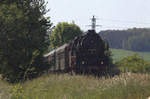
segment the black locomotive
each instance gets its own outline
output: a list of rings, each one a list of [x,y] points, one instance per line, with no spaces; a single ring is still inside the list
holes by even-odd
[[[50,71],[58,71],[75,72],[79,72],[83,71],[90,72],[97,72],[102,73],[100,72],[105,72],[109,71],[110,58],[109,49],[108,43],[104,42],[104,40],[93,30],[89,30],[85,35],[79,36],[75,38],[72,42],[65,44],[62,46],[56,49],[45,55],[48,61],[51,66]]]
[[[72,45],[72,54],[71,56],[76,58],[75,66],[72,68],[75,69],[76,71],[80,70],[85,71],[92,71],[90,70],[99,71],[108,71],[107,68],[108,70],[109,62],[109,56],[108,54],[109,48],[108,44],[104,42],[98,34],[93,30],[89,30],[86,35],[79,37],[77,37],[74,41]]]

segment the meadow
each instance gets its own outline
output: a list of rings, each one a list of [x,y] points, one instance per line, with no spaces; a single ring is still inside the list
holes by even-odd
[[[119,49],[111,49],[112,53],[112,56],[113,62],[119,61],[125,57],[130,56],[134,54],[136,54],[141,57],[145,60],[150,62],[150,52],[136,52],[127,50]]]
[[[122,74],[114,76],[115,77],[98,77],[82,75],[78,75],[72,76],[68,74],[46,74],[36,79],[22,83],[16,84],[14,85],[6,83],[7,82],[0,81],[0,99],[148,99],[146,98],[150,96],[150,75],[148,74],[142,74],[126,73],[122,73]]]

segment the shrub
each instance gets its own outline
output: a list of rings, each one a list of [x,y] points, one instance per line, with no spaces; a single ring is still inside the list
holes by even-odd
[[[137,73],[137,72],[141,73],[145,73],[150,72],[150,63],[146,61],[140,57],[135,54],[134,55],[126,57],[120,61],[115,63],[117,64],[115,65],[119,66],[120,71],[123,72],[130,72]]]

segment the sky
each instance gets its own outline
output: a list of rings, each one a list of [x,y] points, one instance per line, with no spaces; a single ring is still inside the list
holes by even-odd
[[[67,22],[71,23],[73,20],[82,30],[86,31],[91,28],[87,25],[90,25],[91,23],[90,18],[94,15],[98,18],[97,23],[98,25],[102,25],[101,27],[97,27],[97,31],[112,29],[116,29],[115,30],[119,29],[124,29],[136,27],[137,28],[145,28],[143,27],[149,28],[150,26],[150,0],[45,0],[48,1],[47,8],[48,9],[50,9],[50,11],[45,15],[51,17],[51,20],[55,26],[58,22]]]

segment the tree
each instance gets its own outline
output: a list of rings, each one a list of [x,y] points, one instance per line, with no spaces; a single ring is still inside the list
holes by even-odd
[[[65,43],[66,43],[70,42],[73,38],[82,34],[82,32],[79,27],[80,26],[75,25],[77,24],[72,23],[70,24],[66,22],[60,22],[60,24],[59,22],[52,33],[51,32],[50,38],[51,46],[50,44],[51,48],[52,49],[56,48],[64,44]]]
[[[45,17],[43,16],[45,15],[47,11],[45,7],[46,7],[44,0],[3,0],[5,1],[0,1],[0,68],[3,78],[5,78],[9,81],[11,82],[15,82],[19,80],[23,80],[37,76],[40,73],[44,71],[47,67],[46,67],[44,62],[43,55],[44,51],[48,48],[48,44],[45,40],[46,35],[47,37],[47,31],[51,26],[52,25],[49,19]]]

